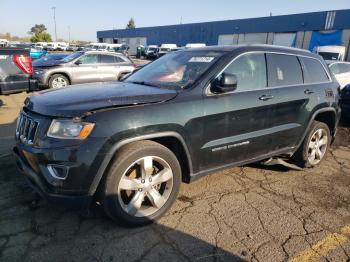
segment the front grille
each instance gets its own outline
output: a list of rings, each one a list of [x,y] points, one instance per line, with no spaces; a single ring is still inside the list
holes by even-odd
[[[16,138],[20,140],[24,143],[31,145],[33,145],[36,137],[37,129],[38,131],[39,122],[33,119],[24,113],[22,112],[19,117],[17,124],[16,131]]]

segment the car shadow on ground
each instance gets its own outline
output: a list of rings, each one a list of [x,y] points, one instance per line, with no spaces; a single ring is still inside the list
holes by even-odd
[[[15,143],[14,136],[15,136],[15,132],[17,120],[17,117],[15,120],[10,123],[4,124],[0,124],[0,157],[5,155],[9,155],[12,154],[12,149]]]
[[[216,246],[217,240],[205,241],[206,232],[201,232],[200,228],[195,224],[185,226],[188,230],[177,230],[177,225],[182,222],[179,214],[170,211],[160,222],[138,228],[130,228],[118,225],[107,217],[100,206],[96,206],[88,217],[82,215],[76,211],[51,205],[43,200],[39,200],[27,184],[23,176],[15,166],[15,162],[12,156],[0,157],[0,240],[6,239],[0,242],[0,261],[93,261],[97,260],[104,261],[233,261],[246,261],[236,255],[228,252]]]

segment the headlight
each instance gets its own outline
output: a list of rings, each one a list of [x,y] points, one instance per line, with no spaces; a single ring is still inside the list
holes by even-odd
[[[39,70],[34,70],[34,74],[43,74],[44,72],[45,71],[41,69]]]
[[[76,139],[83,140],[87,138],[89,136],[93,129],[95,124],[77,121],[69,120],[53,120],[48,131],[47,136],[49,137],[63,139]]]

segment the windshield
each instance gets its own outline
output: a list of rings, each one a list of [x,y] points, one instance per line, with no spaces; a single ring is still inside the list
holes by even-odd
[[[84,53],[82,52],[75,52],[61,60],[61,61],[66,62],[64,63],[70,62],[79,57]]]
[[[339,55],[340,55],[339,53],[323,52],[321,52],[317,53],[325,59],[323,60],[339,60]]]
[[[224,53],[223,52],[203,51],[179,51],[181,52],[171,53],[155,61],[143,68],[133,74],[124,81],[127,82],[142,84],[159,87],[183,89],[190,86],[204,74]]]

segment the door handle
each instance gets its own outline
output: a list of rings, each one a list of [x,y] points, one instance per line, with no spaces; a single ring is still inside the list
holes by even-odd
[[[272,99],[275,97],[271,95],[264,95],[260,97],[259,96],[259,100],[263,101],[267,101]]]
[[[303,92],[308,95],[309,95],[314,93],[314,91],[307,89]]]

